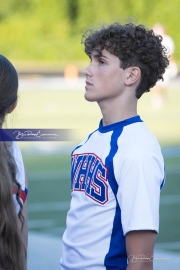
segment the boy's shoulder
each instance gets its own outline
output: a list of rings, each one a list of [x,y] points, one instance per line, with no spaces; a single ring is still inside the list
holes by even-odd
[[[124,156],[131,156],[138,155],[143,156],[151,154],[152,155],[157,155],[157,154],[161,156],[161,148],[158,141],[156,137],[147,127],[144,122],[140,122],[124,127],[124,128],[120,138],[119,139],[119,148],[121,153],[123,151]]]

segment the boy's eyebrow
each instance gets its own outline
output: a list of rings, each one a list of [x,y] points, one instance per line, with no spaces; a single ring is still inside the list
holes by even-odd
[[[103,57],[107,59],[109,58],[107,57],[101,53],[93,53],[92,52],[91,57],[98,58]]]

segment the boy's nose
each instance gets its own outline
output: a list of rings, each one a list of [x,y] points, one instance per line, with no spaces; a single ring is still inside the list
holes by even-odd
[[[93,75],[91,69],[90,70],[90,65],[84,69],[83,72],[85,76],[92,76]]]

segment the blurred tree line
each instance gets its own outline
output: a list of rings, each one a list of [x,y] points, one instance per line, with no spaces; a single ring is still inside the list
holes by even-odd
[[[150,28],[158,21],[164,25],[168,34],[175,40],[175,58],[180,64],[180,35],[178,31],[178,25],[180,5],[180,0],[175,0],[171,1],[165,0],[135,0],[122,1],[118,0],[27,0],[1,0],[0,9],[0,53],[5,55],[11,59],[15,60],[26,61],[32,60],[39,61],[51,61],[56,62],[69,60],[70,61],[82,60],[87,59],[83,51],[83,47],[81,44],[81,35],[89,28],[96,27],[116,21],[123,23],[129,22],[133,22],[137,24],[143,24]]]

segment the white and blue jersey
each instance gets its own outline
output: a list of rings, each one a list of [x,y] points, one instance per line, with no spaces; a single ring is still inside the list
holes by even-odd
[[[72,153],[72,162],[71,181],[72,197],[70,209],[67,215],[67,227],[63,236],[62,243],[62,255],[60,263],[62,270],[125,270],[127,266],[127,258],[125,242],[125,236],[129,231],[136,230],[153,230],[158,232],[159,222],[159,204],[160,190],[164,183],[164,163],[160,147],[157,140],[147,128],[138,115],[129,119],[103,127],[101,121],[98,129],[89,135],[80,145],[76,147]]]
[[[20,197],[22,203],[24,203],[26,199],[28,192],[28,191],[25,185],[25,172],[23,160],[20,148],[19,147],[16,142],[12,142],[12,144],[9,148],[9,150],[13,156],[16,164],[16,179],[21,186]],[[13,198],[15,205],[17,214],[18,214],[20,210],[20,206],[16,199],[17,188],[18,187],[14,186],[13,191]]]

